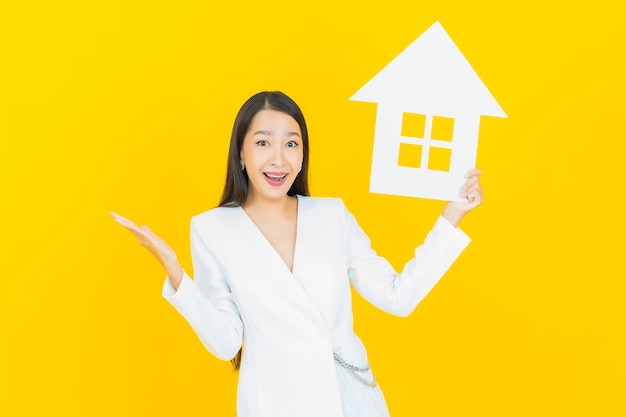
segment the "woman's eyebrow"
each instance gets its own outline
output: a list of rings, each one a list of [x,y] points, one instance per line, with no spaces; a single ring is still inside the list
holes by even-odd
[[[254,135],[258,135],[259,134],[269,136],[273,135],[272,134],[272,132],[265,130],[259,130],[255,132],[254,131]]]
[[[259,130],[254,132],[254,136],[255,135],[261,134],[259,135],[273,136],[273,132],[272,131],[264,130]],[[300,134],[296,131],[287,131],[284,136],[290,137],[292,136],[296,136],[300,137]]]

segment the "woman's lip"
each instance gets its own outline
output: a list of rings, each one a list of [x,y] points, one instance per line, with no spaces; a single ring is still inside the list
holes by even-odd
[[[288,174],[287,173],[273,172],[264,172],[264,177],[269,184],[273,186],[279,186],[283,185],[285,181]]]

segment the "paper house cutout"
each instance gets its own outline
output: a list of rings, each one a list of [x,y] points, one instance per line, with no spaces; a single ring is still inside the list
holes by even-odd
[[[480,119],[482,115],[507,118],[506,115],[438,21],[402,52],[354,95],[349,100],[378,103],[377,110],[370,187],[369,192],[444,200],[463,201],[458,195],[458,190],[465,181],[464,176],[467,171],[475,166]]]

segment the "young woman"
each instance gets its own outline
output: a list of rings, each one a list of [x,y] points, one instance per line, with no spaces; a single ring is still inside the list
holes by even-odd
[[[235,120],[230,146],[226,182],[220,206],[191,218],[191,246],[195,279],[191,279],[181,267],[173,250],[146,226],[138,227],[128,219],[113,213],[116,221],[131,231],[162,264],[168,274],[162,295],[186,318],[208,350],[219,359],[232,360],[240,368],[237,408],[239,417],[382,417],[389,416],[383,395],[370,368],[364,347],[353,331],[350,284],[371,303],[389,313],[407,316],[431,289],[468,244],[470,239],[456,227],[465,214],[481,203],[480,170],[469,171],[461,193],[469,201],[448,203],[423,244],[399,274],[371,249],[369,240],[340,199],[308,197],[308,132],[302,112],[294,101],[281,92],[262,92],[253,96],[242,106]]]

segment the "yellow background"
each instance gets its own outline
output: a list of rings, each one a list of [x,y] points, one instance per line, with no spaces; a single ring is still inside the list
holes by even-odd
[[[477,166],[482,167],[486,203],[461,223],[474,242],[409,319],[392,318],[355,297],[356,330],[365,343],[393,416],[626,416],[624,209],[626,137],[624,129],[626,2],[473,1],[401,2],[325,1],[298,2],[124,1],[4,1],[0,6],[0,45],[1,311],[0,416],[88,416],[187,415],[234,416],[236,373],[206,352],[183,320],[160,296],[163,274],[156,262],[107,215],[112,209],[150,226],[176,247],[184,267],[190,268],[188,229],[190,216],[216,205],[223,185],[228,137],[236,111],[246,98],[260,90],[280,88],[303,107],[311,131],[313,195],[341,196],[373,240],[374,248],[400,269],[442,210],[443,202],[369,194],[368,185],[376,106],[347,99],[435,21],[439,20],[510,118],[482,118]]]

